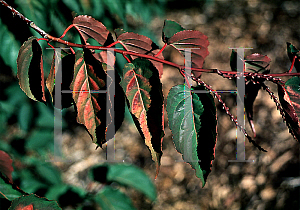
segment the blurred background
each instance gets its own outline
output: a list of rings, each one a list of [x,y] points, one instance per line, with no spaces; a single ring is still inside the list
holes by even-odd
[[[240,47],[254,48],[245,52],[246,56],[256,52],[266,55],[271,59],[271,73],[282,73],[287,71],[291,64],[286,53],[286,42],[290,42],[300,49],[299,37],[300,5],[299,1],[268,1],[250,0],[246,1],[186,0],[110,0],[33,0],[29,1],[7,0],[8,3],[34,22],[41,28],[53,36],[59,37],[72,21],[74,16],[83,14],[92,16],[103,23],[110,31],[119,28],[148,36],[162,48],[161,32],[165,18],[176,21],[186,29],[199,30],[208,36],[210,54],[205,60],[204,67],[230,70],[229,60],[231,52],[229,48]],[[213,166],[205,187],[201,189],[201,183],[190,166],[181,161],[181,155],[176,152],[167,123],[167,114],[165,114],[165,135],[163,145],[162,167],[155,182],[159,194],[156,203],[152,203],[135,191],[127,190],[126,192],[132,199],[137,209],[171,210],[242,209],[300,209],[299,143],[292,138],[275,105],[266,92],[260,91],[254,105],[254,123],[257,133],[255,141],[269,152],[261,152],[246,141],[246,159],[255,161],[251,163],[234,163],[227,160],[235,160],[236,146],[236,128],[221,108],[220,104],[216,101],[218,112],[218,138]],[[14,179],[24,190],[42,196],[47,192],[47,186],[41,181],[34,181],[36,174],[43,177],[38,171],[50,171],[54,177],[60,177],[66,183],[88,190],[87,169],[93,165],[105,160],[105,149],[96,149],[84,127],[76,123],[76,116],[72,107],[63,111],[63,154],[71,162],[59,162],[54,165],[44,163],[37,171],[35,163],[51,159],[53,150],[53,107],[32,101],[20,90],[16,76],[16,61],[20,45],[32,35],[40,37],[17,17],[13,17],[9,10],[0,5],[0,149],[8,152],[13,156],[15,172]],[[116,159],[140,166],[154,181],[155,167],[149,151],[128,116],[115,137]],[[165,66],[162,80],[165,99],[171,86],[184,82],[177,69]],[[231,81],[212,74],[203,74],[202,79],[215,89],[231,90],[235,88]],[[222,97],[232,113],[236,113],[236,94],[222,93]],[[164,55],[165,59],[182,64],[184,59],[172,48],[166,48]],[[44,49],[44,75],[48,75],[53,52]],[[79,37],[71,30],[65,38],[80,43]],[[117,56],[117,68],[122,69],[125,60]],[[273,92],[277,91],[276,86],[267,82]],[[246,121],[246,130],[253,137],[250,127]],[[55,184],[50,178],[48,185]],[[48,46],[44,42],[43,49]],[[284,81],[290,77],[282,77]]]

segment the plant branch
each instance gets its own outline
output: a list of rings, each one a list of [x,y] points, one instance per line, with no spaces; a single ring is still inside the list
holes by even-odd
[[[38,32],[41,36],[49,41],[53,41],[66,45],[70,47],[74,47],[86,49],[101,50],[107,50],[111,48],[100,46],[93,46],[73,43],[61,39],[65,34],[73,25],[71,25],[66,29],[64,33],[60,38],[54,37],[48,34],[43,30],[38,27],[35,23],[27,18],[22,14],[18,11],[9,5],[3,0],[0,0],[0,3],[11,11],[13,15],[16,15],[20,18],[28,25],[33,29]],[[139,57],[156,61],[177,68],[181,71],[181,70],[185,69],[185,67],[181,65],[176,64],[172,62],[161,59],[157,57],[162,51],[166,46],[166,44],[160,51],[159,53],[153,56],[149,55],[142,54],[129,51],[117,49],[114,49],[115,52],[118,53],[122,54],[123,56],[130,55]],[[196,71],[210,73],[217,73],[223,77],[231,79],[232,77],[236,77],[237,72],[231,71],[222,70],[214,69],[192,68],[191,69],[192,71]],[[268,74],[268,77],[291,76],[300,76],[300,73],[283,73],[279,74]],[[267,77],[267,75],[256,73],[255,76],[258,77]],[[248,76],[253,73],[250,73],[244,72],[245,76]]]
[[[9,5],[3,0],[0,0],[0,3],[11,11],[14,17],[16,15],[21,19],[28,25],[33,29],[39,33],[42,37],[46,38],[47,33],[43,30],[39,28],[39,27],[35,25],[35,23],[27,18],[22,14],[18,11]]]
[[[294,66],[295,61],[297,57],[298,56],[294,56],[291,66],[288,72],[289,74],[291,72]]]
[[[267,151],[257,144],[248,134],[243,126],[239,124],[236,118],[230,113],[229,109],[226,105],[224,101],[222,100],[220,95],[214,90],[213,90],[211,86],[208,85],[198,78],[196,78],[193,76],[192,75],[192,79],[196,81],[197,81],[198,84],[205,86],[205,88],[212,92],[213,94],[218,100],[222,105],[222,106],[226,113],[235,124],[243,133],[246,136],[250,143],[251,143],[260,150],[264,152],[268,152]]]

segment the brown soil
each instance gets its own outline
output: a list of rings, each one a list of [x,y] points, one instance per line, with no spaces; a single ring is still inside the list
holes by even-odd
[[[171,133],[167,125],[167,114],[165,114],[165,135],[163,145],[162,165],[158,177],[154,182],[157,186],[158,194],[157,201],[153,204],[140,194],[133,190],[125,191],[131,196],[137,209],[169,210],[244,209],[299,209],[299,180],[290,181],[294,177],[299,177],[299,144],[289,133],[274,103],[265,91],[260,91],[254,105],[254,122],[257,133],[255,141],[269,152],[261,152],[246,140],[246,159],[255,161],[250,163],[241,163],[227,162],[235,159],[236,147],[236,128],[221,108],[220,104],[216,101],[218,109],[218,138],[213,166],[204,188],[201,187],[201,181],[196,177],[193,169],[187,164],[181,161],[181,155],[177,153],[172,142]],[[199,30],[208,36],[210,42],[209,49],[210,55],[206,58],[204,67],[230,70],[229,61],[232,47],[248,47],[254,49],[245,51],[246,55],[256,52],[267,55],[271,58],[271,73],[282,73],[289,69],[290,63],[286,51],[286,42],[291,42],[296,46],[300,47],[299,38],[300,32],[299,23],[299,2],[293,1],[266,3],[266,1],[252,1],[215,1],[203,8],[192,7],[182,11],[175,9],[167,12],[166,19],[171,19],[177,21],[185,28]],[[91,144],[89,135],[79,126],[76,135],[65,133],[65,138],[63,150],[67,156],[74,160],[72,164],[61,166],[64,170],[64,180],[69,183],[86,188],[88,181],[86,177],[86,172],[89,167],[100,162],[105,159],[105,150],[95,150],[95,145]],[[149,152],[133,124],[125,122],[116,135],[116,159],[135,164],[143,169],[154,179],[155,173],[155,167]],[[182,78],[176,69],[165,67],[162,79],[165,97],[172,86],[183,82]],[[216,89],[234,89],[233,82],[216,75],[210,74],[203,74],[202,79]],[[235,116],[236,97],[234,94],[225,93],[220,95]],[[163,18],[157,18],[152,21],[149,27],[157,34],[159,40],[163,23]],[[166,49],[165,57],[177,63],[183,63],[182,59],[172,49]],[[266,82],[275,93],[277,90],[276,85]],[[253,136],[247,121],[246,128],[249,134]],[[281,78],[285,81],[289,78]],[[198,1],[194,1],[196,6]]]

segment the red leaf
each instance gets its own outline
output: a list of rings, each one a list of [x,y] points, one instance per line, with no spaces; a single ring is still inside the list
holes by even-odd
[[[126,32],[122,30],[116,30],[116,32],[117,40],[121,42],[125,48],[126,51],[128,51],[136,53],[145,54],[153,56],[159,52],[159,47],[149,38],[145,36],[141,35],[131,32]],[[159,62],[150,60],[159,72],[159,77],[161,77],[163,73],[163,64]],[[162,52],[157,58],[164,59]],[[134,56],[130,56],[133,60],[138,57]]]
[[[93,56],[102,63],[108,64],[108,60],[107,51],[102,51],[98,53],[94,53]],[[115,56],[110,56],[114,59],[111,61],[109,61],[110,65],[114,65],[115,63]]]
[[[191,48],[191,55],[192,67],[197,68],[202,68],[204,61],[204,60],[209,54],[208,48],[209,42],[206,35],[199,31],[191,30],[183,30],[185,31],[180,31],[175,34],[168,40],[168,44],[169,44],[179,50],[184,57],[185,53],[185,49]],[[192,49],[195,48],[197,49]]]
[[[33,204],[31,204],[27,206],[18,205],[20,206],[16,207],[16,209],[14,210],[33,210],[34,208],[33,209]]]
[[[271,60],[268,56],[259,54],[257,52],[246,57],[245,62],[245,67],[246,71],[251,71],[253,72],[266,74],[270,72],[270,64]]]
[[[37,41],[37,37],[30,37],[20,48],[17,60],[17,65],[18,71],[17,75],[19,80],[20,87],[26,94],[30,98],[36,101],[46,102],[45,93],[44,74],[43,69],[42,50],[40,46]]]
[[[78,31],[85,41],[90,37],[94,39],[100,44],[103,46],[105,46],[112,43],[113,39],[111,34],[102,23],[96,20],[90,16],[82,15],[81,15],[74,18],[73,23]]]
[[[97,91],[102,89],[106,89],[106,75],[103,69],[101,64],[94,58],[89,50],[84,50],[84,54],[80,51],[76,51],[76,60],[75,64],[74,77],[71,87],[73,91],[73,98],[76,104],[78,114],[77,115],[77,119],[78,123],[84,124],[92,138],[95,143],[97,142],[96,128],[102,123],[106,123],[105,120],[101,121],[98,115],[98,111],[102,110],[102,112],[106,113],[105,109],[99,105],[98,97],[106,96],[106,94],[92,92]],[[102,102],[106,103],[106,100],[101,100]]]
[[[289,128],[291,133],[294,137],[296,139],[299,141],[300,141],[300,124],[299,119],[296,113],[292,103],[286,89],[282,85],[278,85],[278,93],[281,104],[282,107],[285,114],[286,123]]]
[[[157,168],[156,175],[158,174],[162,152],[162,142],[164,134],[163,129],[163,103],[162,86],[160,82],[158,73],[152,63],[149,60],[137,58],[131,63],[125,64],[121,85],[127,97],[129,104],[129,109],[131,113],[139,131],[150,151],[153,159],[156,163]]]
[[[12,182],[13,182],[12,177],[12,173],[14,169],[13,170],[12,162],[13,162],[9,155],[3,151],[0,150],[0,172],[1,172]]]

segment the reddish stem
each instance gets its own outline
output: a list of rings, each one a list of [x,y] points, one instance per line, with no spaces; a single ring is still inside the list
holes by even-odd
[[[70,47],[76,47],[86,49],[103,50],[107,50],[108,48],[109,47],[98,46],[94,46],[78,44],[62,40],[61,38],[57,38],[52,36],[48,34],[37,26],[36,27],[35,23],[27,18],[19,12],[6,3],[4,0],[0,0],[0,3],[6,7],[7,8],[11,10],[12,14],[19,16],[22,20],[26,22],[29,26],[39,33],[42,37],[48,41],[54,41],[60,43],[61,43]],[[118,43],[122,44],[125,50],[115,49],[113,50],[117,53],[120,53],[124,55],[130,55],[148,59],[172,66],[181,70],[185,67],[162,59],[157,58],[157,57],[163,50],[166,46],[166,45],[155,55],[154,56],[136,53],[134,52],[128,51],[122,42],[116,41],[118,42],[116,42],[110,45],[113,46]],[[236,76],[237,72],[236,72],[214,69],[191,68],[191,70],[195,71],[211,73],[220,73],[226,75],[230,78],[230,75],[235,76]],[[300,76],[300,73],[292,73],[288,72],[290,73],[272,74],[267,74],[272,77],[287,76]],[[75,27],[72,23],[65,31],[62,36],[64,36],[71,27]],[[263,74],[258,74],[257,72],[256,76],[266,76]],[[245,72],[244,74],[245,76],[249,73]],[[182,72],[180,73],[184,76]],[[75,28],[78,30],[76,27]]]
[[[168,44],[166,42],[165,44],[160,50],[157,54],[154,55],[154,57],[157,57],[161,54]]]
[[[127,60],[128,63],[131,63],[131,60],[123,53],[122,52],[123,57]]]
[[[61,36],[62,37],[58,37],[61,39],[65,36],[68,31],[73,27],[75,27],[74,23],[73,25],[72,23],[71,25],[67,27],[67,28]]]
[[[110,48],[116,45],[116,44],[120,44],[124,47],[122,43],[119,41],[117,41],[107,46],[107,48]]]
[[[75,55],[75,52],[71,46],[70,49],[73,55]]]
[[[294,56],[291,66],[288,72],[289,74],[291,72],[294,66],[295,60],[297,56]]]
[[[48,39],[42,38],[38,38],[37,41],[43,40],[44,41],[48,41]]]
[[[46,43],[53,49],[55,49],[50,43]]]

